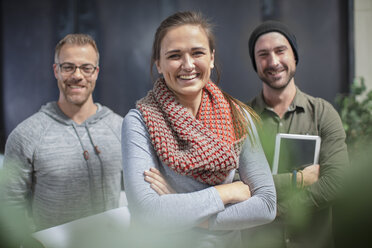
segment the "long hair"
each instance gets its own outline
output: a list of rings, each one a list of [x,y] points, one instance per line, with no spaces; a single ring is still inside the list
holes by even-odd
[[[210,52],[212,53],[216,49],[215,37],[213,33],[213,25],[199,12],[185,11],[187,12],[178,12],[170,16],[163,21],[157,29],[154,38],[152,49],[150,68],[151,77],[153,80],[153,69],[155,62],[160,59],[161,42],[169,30],[173,28],[185,25],[193,25],[201,27],[204,31],[208,40]],[[222,92],[230,106],[232,115],[234,131],[236,139],[241,139],[247,133],[252,143],[255,141],[252,134],[253,132],[252,126],[248,119],[247,113],[249,113],[255,123],[259,123],[259,116],[248,106],[242,102],[223,91]],[[215,58],[214,64],[214,68],[216,76],[216,84],[218,84],[220,79],[220,71]],[[243,127],[242,131],[239,127],[239,126]]]

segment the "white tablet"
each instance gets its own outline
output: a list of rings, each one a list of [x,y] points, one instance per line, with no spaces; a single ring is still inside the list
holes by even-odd
[[[278,133],[276,136],[274,156],[272,170],[272,174],[277,174],[291,172],[296,169],[300,169],[312,164],[317,164],[319,160],[319,155],[321,140],[320,136],[312,135],[288,134]]]

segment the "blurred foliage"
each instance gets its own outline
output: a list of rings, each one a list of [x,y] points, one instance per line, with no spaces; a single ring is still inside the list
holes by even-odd
[[[363,76],[355,79],[351,86],[351,92],[346,95],[338,95],[336,98],[336,103],[339,107],[339,111],[340,115],[346,134],[346,142],[352,158],[357,156],[359,150],[363,150],[363,149],[372,139],[372,91],[366,92],[367,88],[366,88]]]
[[[369,228],[372,226],[372,196],[370,192],[372,188],[372,182],[371,178],[372,172],[372,165],[371,167],[372,156],[371,149],[372,141],[371,141],[357,151],[358,156],[355,156],[356,151],[350,151],[350,155],[352,156],[352,166],[350,166],[346,172],[346,176],[344,180],[343,194],[333,209],[334,231],[336,244],[336,248],[363,247],[371,247],[372,241],[372,236]]]
[[[372,224],[372,198],[370,192],[372,188],[372,179],[371,181],[372,169],[371,165],[372,157],[371,149],[372,143],[372,90],[367,92],[363,76],[355,79],[351,86],[351,92],[346,95],[340,95],[336,98],[336,102],[339,107],[340,116],[347,136],[346,141],[348,148],[351,165],[346,172],[344,183],[343,197],[339,201],[334,209],[334,227],[336,246],[337,248],[356,247],[369,247],[372,243],[372,237],[370,234],[370,227]]]

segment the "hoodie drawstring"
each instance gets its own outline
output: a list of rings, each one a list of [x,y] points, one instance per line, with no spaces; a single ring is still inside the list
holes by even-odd
[[[93,176],[93,174],[89,165],[88,161],[90,156],[89,152],[85,149],[84,145],[78,131],[75,123],[72,123],[73,128],[77,136],[81,146],[83,150],[83,154],[82,154],[86,162],[88,172],[89,176],[89,187],[91,194],[91,202],[93,209],[96,209],[95,203],[93,199],[92,192],[94,192],[93,184],[92,180]],[[85,129],[87,130],[88,136],[92,144],[100,162],[101,172],[101,184],[103,197],[104,209],[106,209],[107,200],[104,185],[104,173],[102,160],[100,156],[99,155],[101,152],[95,144],[89,131],[89,129],[87,123],[85,125]]]
[[[92,136],[89,130],[89,126],[87,122],[86,121],[85,125],[89,138],[94,148],[96,154],[100,162],[101,176],[101,185],[103,198],[103,202],[106,210],[107,198],[105,187],[105,173],[103,165],[102,159],[100,156],[101,151],[100,151],[98,147],[94,141]]]

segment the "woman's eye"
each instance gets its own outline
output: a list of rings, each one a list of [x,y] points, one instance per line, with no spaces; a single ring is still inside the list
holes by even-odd
[[[180,58],[180,55],[176,54],[171,54],[173,55],[169,55],[168,58],[169,59],[176,59]]]
[[[200,56],[206,54],[202,51],[197,51],[193,53],[193,55],[198,56]]]

